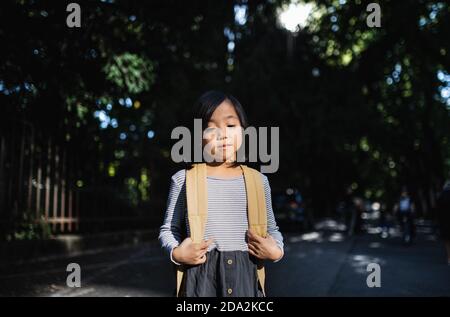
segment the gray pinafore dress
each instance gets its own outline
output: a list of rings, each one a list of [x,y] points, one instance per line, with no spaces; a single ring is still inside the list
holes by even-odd
[[[180,295],[188,297],[264,297],[263,293],[260,288],[257,277],[257,263],[255,258],[246,251],[220,251],[214,249],[207,253],[207,261],[201,265],[185,267],[185,279],[183,282]]]

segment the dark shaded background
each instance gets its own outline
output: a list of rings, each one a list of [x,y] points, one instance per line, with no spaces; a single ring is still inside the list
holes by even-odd
[[[0,213],[2,240],[42,239],[56,233],[76,232],[87,233],[128,229],[158,228],[162,220],[171,175],[180,168],[170,160],[170,132],[174,127],[188,124],[195,99],[205,90],[218,89],[234,94],[245,107],[253,126],[280,126],[280,170],[269,177],[274,192],[298,187],[306,202],[306,207],[312,218],[336,215],[336,207],[349,186],[364,199],[381,202],[386,210],[392,207],[402,187],[407,186],[416,202],[419,215],[432,219],[435,200],[450,169],[450,63],[449,52],[450,8],[447,1],[380,1],[382,11],[381,28],[369,28],[366,23],[368,1],[316,1],[317,17],[295,34],[287,30],[278,22],[278,10],[290,1],[112,1],[78,1],[82,10],[82,27],[71,29],[66,26],[66,1],[3,0],[0,4]]]

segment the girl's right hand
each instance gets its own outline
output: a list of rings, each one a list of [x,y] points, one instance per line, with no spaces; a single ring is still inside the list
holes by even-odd
[[[181,244],[173,249],[172,254],[173,259],[177,262],[182,264],[193,265],[197,265],[202,264],[206,262],[206,253],[209,246],[213,243],[213,239],[209,239],[208,241],[204,241],[200,243],[194,243],[190,237],[184,239]]]

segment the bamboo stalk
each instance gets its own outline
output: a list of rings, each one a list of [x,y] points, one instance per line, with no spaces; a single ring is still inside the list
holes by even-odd
[[[52,217],[57,219],[58,215],[58,202],[59,182],[59,151],[58,146],[55,145],[54,150],[55,153],[54,158],[54,163],[53,194],[53,210]],[[55,232],[57,223],[53,223],[53,229]]]
[[[23,191],[23,177],[24,173],[23,168],[24,170],[25,140],[25,130],[26,128],[25,123],[22,123],[22,132],[20,136],[21,141],[20,142],[19,163],[19,171],[17,187],[17,198],[16,196],[18,208],[19,209],[23,212],[23,205],[22,203],[23,199],[22,195]]]
[[[46,178],[44,190],[45,194],[45,217],[46,221],[47,221],[49,217],[50,201],[50,175],[51,169],[50,165],[51,159],[51,142],[49,139],[48,144],[47,154],[46,171]]]
[[[35,145],[34,132],[32,128],[31,130],[30,145],[29,165],[28,182],[27,187],[28,185],[27,202],[27,209],[31,211],[32,207],[33,183],[32,185],[32,181],[33,182],[35,151]],[[36,217],[37,220],[39,217],[38,210],[37,207],[35,211]]]
[[[36,211],[39,215],[40,217],[41,211],[41,194],[42,174],[42,163],[43,165],[42,154],[43,156],[42,150],[38,152],[38,166],[36,184]]]
[[[62,162],[61,183],[61,208],[60,217],[65,220],[65,216],[66,196],[66,159],[67,159],[66,155],[66,151],[64,148],[63,153]],[[65,232],[65,227],[64,223],[61,223],[61,227],[60,228],[61,232]]]

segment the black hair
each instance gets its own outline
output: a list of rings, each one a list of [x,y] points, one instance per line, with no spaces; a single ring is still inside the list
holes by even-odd
[[[194,119],[202,119],[202,126],[203,130],[207,128],[208,123],[212,116],[217,107],[225,101],[229,101],[234,108],[236,112],[241,125],[243,129],[247,128],[249,125],[245,111],[240,102],[233,96],[220,91],[215,90],[211,90],[202,94],[195,103],[193,115]],[[237,166],[240,164],[238,162],[234,162],[233,166]],[[192,168],[192,163],[188,165]],[[245,157],[242,161],[246,161]]]
[[[238,116],[241,125],[244,129],[248,127],[248,123],[246,114],[240,102],[233,96],[229,94],[226,94],[220,91],[213,90],[203,93],[197,101],[194,108],[194,119],[201,119],[203,127],[206,127],[213,113],[220,104],[225,101],[229,101],[233,106]]]

